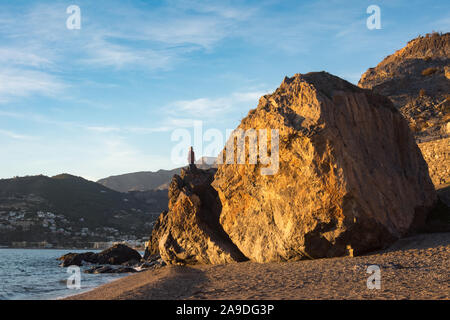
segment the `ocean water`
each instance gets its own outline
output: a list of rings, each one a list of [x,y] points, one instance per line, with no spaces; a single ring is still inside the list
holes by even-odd
[[[128,274],[85,274],[82,271],[90,266],[81,267],[81,285],[81,289],[67,289],[67,280],[72,274],[67,273],[67,268],[58,267],[60,262],[55,259],[69,252],[84,252],[87,250],[33,249],[0,249],[0,300],[39,300],[56,299],[84,292],[103,284],[127,275]]]

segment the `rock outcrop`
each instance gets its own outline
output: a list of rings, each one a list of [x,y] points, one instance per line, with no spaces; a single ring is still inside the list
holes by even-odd
[[[120,265],[126,263],[138,263],[141,259],[141,255],[135,250],[125,245],[121,244],[117,244],[99,253],[88,252],[84,253],[69,253],[59,258],[58,260],[62,261],[61,266],[66,267],[73,265],[80,266],[85,262],[95,264],[99,264]]]
[[[358,85],[363,88],[371,89],[375,92],[389,97],[407,120],[417,139],[420,142],[443,138],[450,136],[450,81],[449,77],[450,57],[450,33],[441,34],[433,33],[412,40],[402,49],[387,57],[374,68],[370,68],[362,76]]]
[[[154,256],[159,254],[164,261],[169,264],[216,264],[242,261],[247,260],[232,242],[222,228],[219,222],[219,216],[222,209],[218,200],[217,193],[211,186],[216,169],[202,170],[193,165],[187,168],[182,170],[180,175],[174,175],[169,188],[169,212],[161,214],[153,230],[148,251],[148,256]]]
[[[168,211],[163,211],[155,222],[153,226],[152,233],[148,242],[148,245],[146,246],[143,259],[146,260],[153,260],[156,256],[160,256],[159,253],[159,241],[165,231],[165,224],[166,218]]]
[[[360,88],[325,72],[318,72],[286,78],[274,93],[261,98],[258,106],[243,119],[238,129],[277,129],[279,134],[279,171],[273,175],[261,175],[262,164],[221,164],[211,185],[217,190],[221,204],[220,224],[232,241],[247,258],[258,262],[281,261],[346,255],[349,251],[356,255],[386,246],[423,224],[437,197],[424,160],[407,123],[389,99]],[[176,202],[171,204],[172,224],[177,225],[178,234],[187,234],[181,225],[195,231],[199,228],[193,217],[202,212],[201,192],[184,191],[186,176]],[[190,237],[184,236],[183,249],[195,246],[196,250],[183,250],[199,261],[226,262],[231,259],[206,259],[207,248],[200,248],[197,239],[204,243],[205,236],[193,237],[191,232]],[[165,245],[175,235],[167,231],[160,244],[165,256],[170,255]]]
[[[450,137],[447,138],[434,140],[418,144],[420,149],[421,149],[423,156],[428,165],[429,169],[429,173],[431,178],[433,182],[436,187],[447,185],[450,185]]]

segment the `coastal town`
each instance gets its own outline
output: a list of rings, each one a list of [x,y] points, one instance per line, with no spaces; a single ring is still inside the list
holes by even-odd
[[[63,248],[67,247],[74,248],[83,248],[102,249],[110,247],[115,243],[123,243],[135,248],[143,248],[145,243],[148,239],[148,233],[125,232],[113,227],[106,226],[94,227],[88,228],[85,224],[84,218],[81,218],[77,221],[72,221],[63,214],[57,214],[52,212],[36,211],[38,212],[16,211],[0,211],[0,224],[1,240],[0,245],[4,247],[27,248]],[[36,236],[28,241],[23,241],[19,235],[26,232]],[[143,230],[151,230],[154,222],[148,221],[142,224]],[[122,219],[121,215],[117,214],[115,219]]]
[[[49,177],[41,175],[20,177],[0,180],[0,246],[20,248],[58,248],[103,249],[109,247],[113,243],[125,243],[132,247],[142,248],[152,229],[154,222],[167,205],[167,200],[156,198],[155,194],[165,196],[166,192],[139,192],[121,193],[82,178],[66,174]]]

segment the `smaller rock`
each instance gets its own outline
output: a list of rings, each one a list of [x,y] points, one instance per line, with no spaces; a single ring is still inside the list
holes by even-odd
[[[134,268],[128,267],[124,267],[114,268],[110,266],[96,266],[84,271],[84,273],[93,274],[103,274],[108,273],[110,274],[115,273],[119,274],[120,273],[133,273],[137,272]]]
[[[84,262],[96,263],[95,262],[95,256],[96,254],[92,252],[88,252],[84,253],[80,253],[82,254],[76,253],[69,253],[57,259],[63,262],[59,265],[63,267],[76,266],[82,266],[84,260]]]
[[[113,270],[115,271],[112,273],[134,273],[138,272],[133,268],[129,267],[121,267]]]
[[[108,266],[97,266],[90,269],[84,271],[85,273],[94,274],[109,273],[113,273],[114,269],[112,267]]]
[[[97,257],[97,263],[102,264],[106,264],[117,265],[122,264],[126,262],[133,261],[140,261],[141,255],[135,250],[125,245],[121,244],[116,244],[116,245],[99,253]]]
[[[127,261],[121,264],[123,266],[132,267],[138,265],[140,261],[138,260],[129,260],[131,261]]]
[[[166,265],[166,263],[160,258],[159,258],[152,261],[146,261],[139,265],[138,269],[154,269],[162,267]]]
[[[57,259],[58,260],[62,261],[61,266],[66,267],[73,265],[80,266],[84,263],[82,261],[94,264],[99,264],[120,265],[125,263],[128,266],[136,265],[142,258],[140,254],[135,250],[125,245],[121,244],[116,244],[116,245],[99,253],[88,252],[84,253],[69,253]]]

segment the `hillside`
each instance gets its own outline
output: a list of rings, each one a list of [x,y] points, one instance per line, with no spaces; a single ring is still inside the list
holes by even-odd
[[[97,183],[66,174],[51,177],[43,176],[31,176],[0,180],[0,215],[1,225],[0,242],[19,241],[34,241],[53,240],[58,242],[75,240],[79,236],[81,240],[104,241],[121,237],[138,237],[149,232],[154,214],[159,213],[167,207],[167,192],[133,193],[121,193],[107,188]]]
[[[425,36],[420,36],[412,40],[403,48],[388,56],[375,67],[367,70],[362,76],[358,85],[363,88],[371,89],[375,92],[389,97],[394,104],[408,121],[410,127],[413,131],[418,142],[426,141],[448,137],[450,132],[449,122],[450,118],[450,33],[441,34],[433,33]]]

